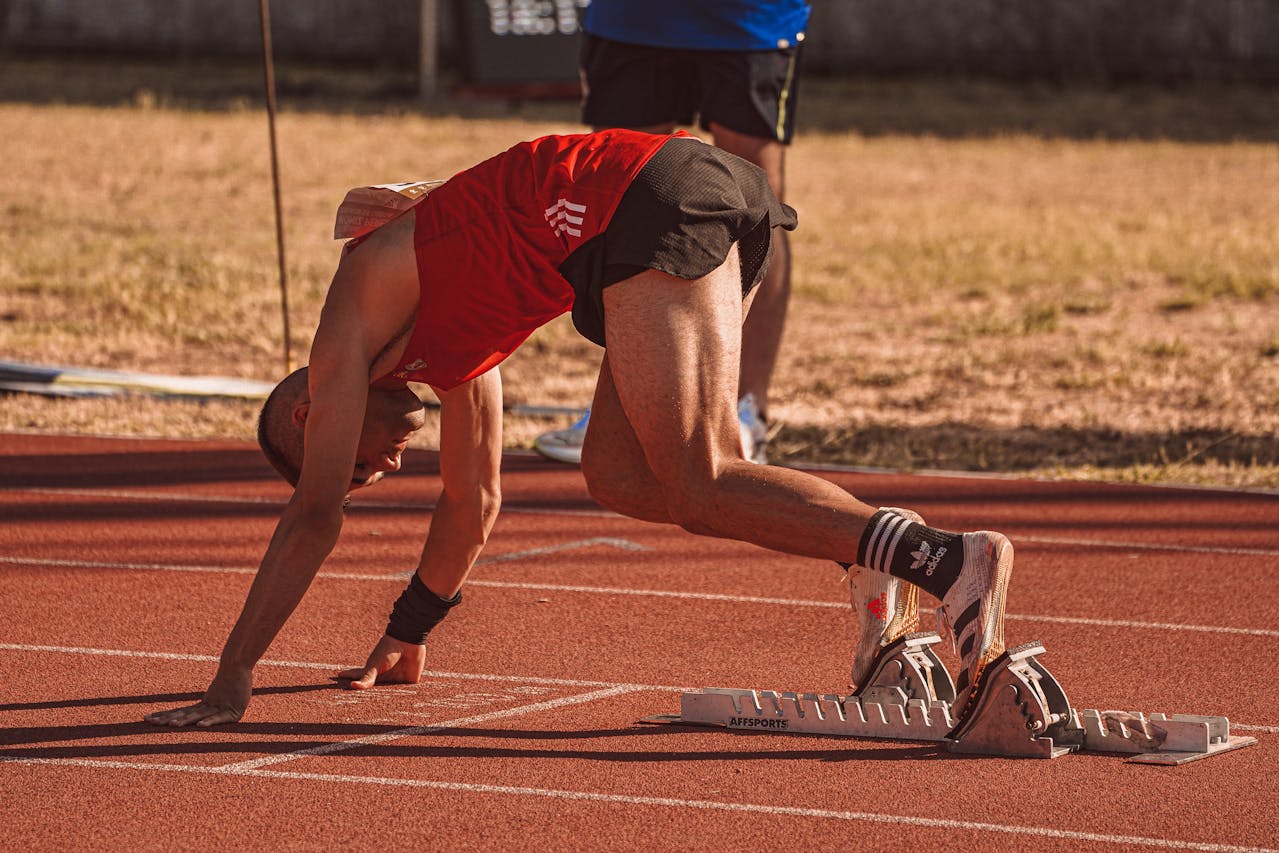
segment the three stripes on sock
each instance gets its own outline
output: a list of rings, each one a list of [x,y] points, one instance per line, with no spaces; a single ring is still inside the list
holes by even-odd
[[[898,514],[880,509],[869,519],[858,546],[857,564],[910,582],[939,598],[943,597],[963,568],[963,534],[951,533],[914,522]]]

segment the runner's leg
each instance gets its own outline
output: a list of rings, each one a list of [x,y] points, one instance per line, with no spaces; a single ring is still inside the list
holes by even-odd
[[[582,450],[581,468],[592,497],[608,508],[633,518],[660,523],[672,523],[660,485],[649,467],[642,448],[618,398],[606,352],[602,362],[592,405],[590,426]]]
[[[854,561],[865,522],[876,511],[825,479],[788,469],[750,464],[740,457],[735,409],[742,322],[741,281],[735,250],[722,267],[694,282],[650,270],[607,287],[604,292],[609,368],[617,397],[661,493],[671,520],[693,532],[750,542],[778,551],[845,562]]]

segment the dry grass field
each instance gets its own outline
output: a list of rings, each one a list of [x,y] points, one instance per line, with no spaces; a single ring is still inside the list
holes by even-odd
[[[1275,90],[1068,90],[974,84],[813,81],[802,94],[799,137],[788,159],[788,200],[800,211],[790,320],[775,381],[774,457],[916,470],[937,468],[1274,489],[1279,485],[1279,96]],[[0,360],[271,380],[283,369],[266,120],[253,67],[133,66],[14,59],[0,78],[0,235]],[[278,123],[294,354],[302,362],[340,246],[330,239],[333,212],[348,186],[448,175],[525,137],[578,130],[574,104],[452,98],[422,107],[394,75],[340,75],[284,68]],[[250,437],[254,405],[145,399],[61,400],[0,395],[0,430]],[[537,333],[503,368],[509,402],[577,407],[588,400],[598,353],[563,318]],[[508,418],[508,444],[526,447],[537,433],[568,420]]]

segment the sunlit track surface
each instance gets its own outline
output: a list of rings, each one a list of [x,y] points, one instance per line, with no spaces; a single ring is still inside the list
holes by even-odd
[[[1047,762],[958,757],[933,744],[760,735],[647,724],[644,719],[678,711],[680,692],[707,686],[846,691],[851,616],[842,571],[831,565],[626,520],[590,502],[578,471],[521,455],[505,460],[505,509],[459,609],[431,638],[423,682],[347,692],[332,677],[367,654],[421,546],[439,484],[429,452],[351,505],[340,545],[256,672],[254,701],[241,724],[198,730],[163,730],[141,723],[142,714],[198,700],[288,493],[247,444],[13,436],[0,451],[0,671],[0,798],[7,843],[16,849],[254,847],[270,836],[283,848],[382,849],[404,843],[404,824],[368,815],[411,814],[413,835],[445,833],[461,849],[484,848],[516,832],[536,846],[692,847],[788,844],[902,849],[942,845],[994,850],[1019,841],[1042,849],[1271,849],[1278,794],[1269,781],[1279,746],[1267,661],[1276,637],[1279,502],[1272,495],[844,471],[822,474],[870,502],[916,507],[934,524],[1004,529],[1019,548],[1006,628],[1012,642],[1038,639],[1075,705],[1227,715],[1259,745],[1174,770],[1139,767],[1094,754]]]

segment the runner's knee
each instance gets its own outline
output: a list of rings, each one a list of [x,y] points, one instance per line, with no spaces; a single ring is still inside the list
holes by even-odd
[[[590,452],[589,441],[583,449],[581,468],[590,496],[606,508],[623,515],[644,520],[663,522],[669,521],[664,509],[665,501],[650,473],[621,466],[604,454]]]
[[[714,479],[692,476],[683,478],[678,484],[670,486],[662,491],[665,510],[671,521],[690,533],[705,535],[714,533],[720,529],[721,512],[719,508],[720,495]]]

